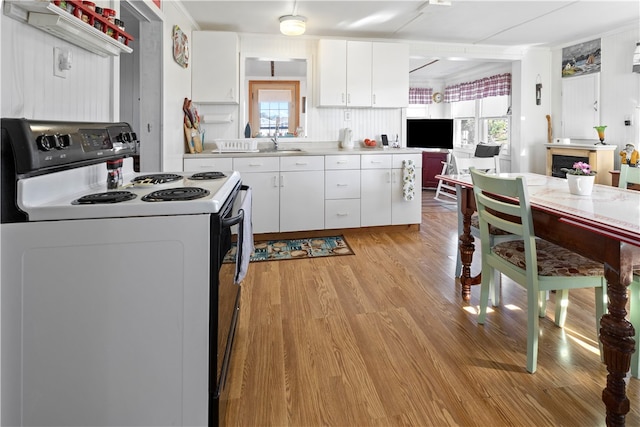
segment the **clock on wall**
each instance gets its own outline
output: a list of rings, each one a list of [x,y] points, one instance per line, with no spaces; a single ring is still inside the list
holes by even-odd
[[[432,97],[433,101],[436,103],[440,103],[443,101],[443,97],[442,93],[438,92],[435,92]]]

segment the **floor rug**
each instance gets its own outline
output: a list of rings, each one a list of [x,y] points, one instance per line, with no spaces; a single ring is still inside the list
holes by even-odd
[[[354,255],[353,251],[349,246],[343,236],[333,236],[329,237],[321,237],[298,239],[290,239],[259,241],[254,243],[255,249],[250,260],[252,262],[310,258],[334,256],[349,255]],[[236,248],[234,243],[234,246],[225,257],[224,262],[234,262],[235,258]]]

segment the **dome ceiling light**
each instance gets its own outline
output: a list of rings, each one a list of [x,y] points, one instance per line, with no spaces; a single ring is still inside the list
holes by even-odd
[[[304,34],[306,27],[306,17],[298,15],[286,15],[279,18],[280,22],[280,30],[282,34],[289,36],[296,36]]]

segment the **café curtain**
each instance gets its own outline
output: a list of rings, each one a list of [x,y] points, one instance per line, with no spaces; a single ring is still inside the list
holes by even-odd
[[[455,102],[479,99],[494,96],[511,95],[511,73],[505,73],[476,80],[471,82],[461,83],[445,87],[444,102]]]
[[[409,104],[431,104],[432,102],[433,88],[409,88]]]

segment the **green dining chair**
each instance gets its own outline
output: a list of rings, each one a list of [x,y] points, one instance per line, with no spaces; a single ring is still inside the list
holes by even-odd
[[[465,158],[452,155],[455,173],[458,174],[468,174],[471,167],[485,172],[499,174],[500,172],[500,163],[498,155],[491,157],[477,157]],[[502,241],[514,240],[518,236],[514,236],[507,232],[491,227],[489,236],[491,246]],[[501,276],[498,274],[494,276],[493,289],[491,293],[492,305],[497,306],[499,303],[501,287]],[[473,237],[480,238],[479,224],[477,215],[471,216],[470,232]],[[462,271],[462,267],[460,250],[458,248],[455,270],[455,277],[460,278]],[[462,235],[463,229],[463,220],[462,215],[458,214],[458,236]],[[458,212],[461,210],[460,206],[461,194],[457,194],[457,204]],[[460,190],[456,189],[456,193]]]
[[[640,266],[635,266],[632,282],[629,286],[629,319],[634,326],[635,332],[636,351],[633,353],[631,361],[631,375],[636,378],[639,378],[640,362],[639,352],[640,334]],[[627,190],[628,184],[640,184],[640,168],[634,167],[625,164],[621,166],[619,183],[618,186]]]
[[[525,288],[527,292],[527,357],[526,370],[531,373],[536,372],[539,334],[539,323],[537,316],[544,317],[546,312],[546,292],[555,290],[555,324],[560,327],[564,326],[568,301],[568,291],[571,289],[595,287],[596,327],[596,336],[599,336],[599,321],[605,311],[606,291],[603,265],[557,245],[535,237],[531,208],[524,177],[509,178],[486,174],[472,168],[471,174],[479,219],[481,238],[482,275],[478,323],[483,325],[486,319],[489,293],[494,275],[497,270]],[[492,226],[519,236],[521,240],[513,240],[490,245],[489,229]]]

